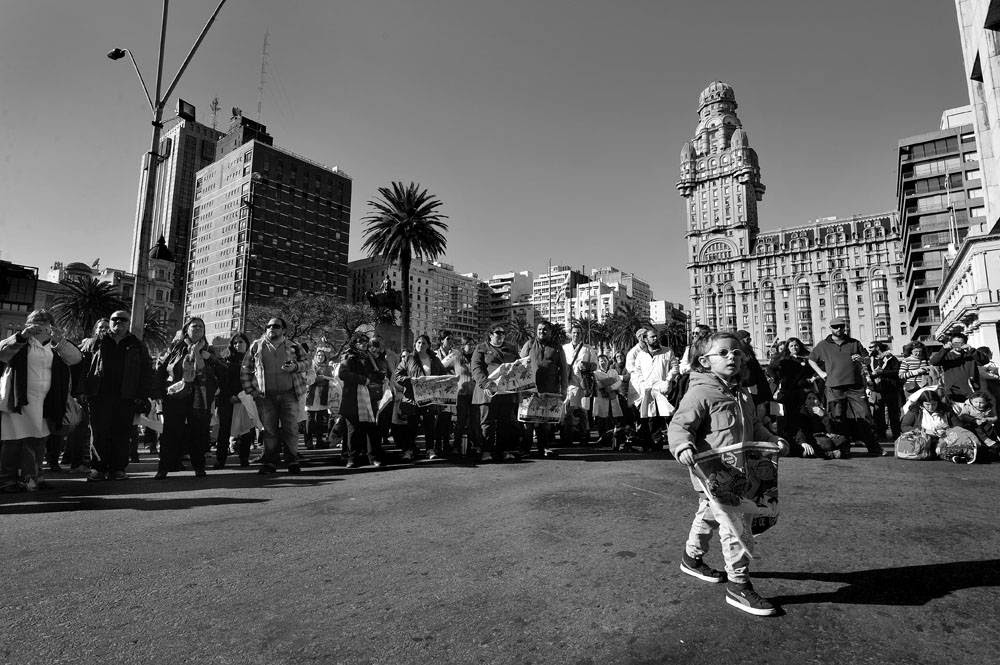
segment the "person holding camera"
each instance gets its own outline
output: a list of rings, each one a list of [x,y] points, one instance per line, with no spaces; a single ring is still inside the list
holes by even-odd
[[[940,367],[942,371],[941,387],[944,394],[954,402],[964,403],[969,395],[979,390],[980,385],[979,366],[989,363],[987,355],[967,344],[968,337],[962,332],[949,333],[949,340],[938,351],[931,355],[928,361],[930,365]]]

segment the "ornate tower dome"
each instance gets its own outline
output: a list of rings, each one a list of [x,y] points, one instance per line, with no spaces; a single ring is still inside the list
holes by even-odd
[[[733,88],[729,84],[719,81],[713,81],[700,93],[698,109],[699,111],[707,105],[720,102],[727,102],[731,104],[734,110],[737,106]]]

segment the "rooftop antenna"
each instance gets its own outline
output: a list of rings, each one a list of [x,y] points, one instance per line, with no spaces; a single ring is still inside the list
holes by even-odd
[[[221,108],[218,96],[214,96],[210,104],[209,108],[211,112],[212,126],[212,130],[217,130],[217,118],[218,112]]]
[[[261,57],[261,63],[259,83],[258,87],[257,110],[257,121],[261,123],[262,107],[262,103],[268,54],[267,47],[268,49],[269,29],[266,29],[263,42]]]

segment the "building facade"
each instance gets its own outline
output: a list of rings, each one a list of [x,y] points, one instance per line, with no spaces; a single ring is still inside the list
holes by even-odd
[[[197,172],[184,309],[185,317],[198,316],[205,320],[208,339],[227,336],[246,327],[248,306],[297,292],[330,294],[346,299],[348,276],[347,263],[352,187],[352,179],[336,167],[330,168],[260,140],[267,135],[263,126],[241,117],[235,117],[228,136],[237,134],[248,142],[220,140],[230,148],[212,164]]]
[[[624,304],[630,305],[635,313],[642,318],[650,318],[649,304],[653,297],[652,289],[648,283],[632,273],[623,271],[613,266],[606,267],[591,269],[590,274],[591,281],[600,281],[614,288],[617,294],[617,301],[614,306],[617,307]],[[612,316],[616,310],[612,309]]]
[[[970,221],[967,236],[958,248],[957,255],[944,272],[942,285],[937,296],[942,318],[936,332],[940,338],[956,331],[964,331],[973,346],[988,346],[996,356],[1000,354],[1000,34],[1000,0],[955,0],[964,68],[966,75],[984,196],[984,215]]]
[[[937,299],[948,263],[954,259],[961,242],[967,234],[970,222],[978,223],[984,214],[983,192],[970,108],[950,109],[943,114],[940,130],[902,139],[898,148],[897,193],[903,249],[903,267],[910,336],[913,340],[930,341],[942,320]]]
[[[8,261],[0,260],[0,338],[6,338],[24,329],[26,317],[35,308],[36,296],[39,281],[37,268],[15,264]]]
[[[586,275],[567,266],[552,266],[548,271],[535,277],[532,283],[532,293],[530,301],[535,311],[535,316],[563,326],[568,330],[573,312],[573,301],[577,286],[590,281]]]
[[[531,303],[532,288],[534,275],[531,271],[513,272],[494,275],[488,280],[489,298],[488,318],[490,326],[505,323],[522,317],[529,326],[534,326],[534,309]]]
[[[704,323],[715,329],[744,329],[750,331],[759,353],[777,340],[795,336],[811,345],[829,333],[827,322],[835,316],[850,318],[852,335],[865,341],[876,339],[887,341],[898,351],[909,334],[903,290],[899,221],[895,212],[846,218],[827,218],[792,228],[760,232],[757,205],[765,193],[757,155],[736,113],[737,105],[732,87],[719,81],[711,83],[699,96],[699,120],[694,137],[683,145],[678,190],[684,199],[692,323]]]
[[[650,322],[656,326],[669,326],[673,324],[679,324],[687,327],[688,321],[687,313],[683,305],[681,304],[663,300],[655,300],[649,302],[650,315],[649,313]]]
[[[459,335],[466,334],[478,339],[483,335],[489,320],[491,291],[475,273],[461,274],[455,272],[452,265],[436,261],[430,262],[414,260],[411,265],[409,280],[410,300],[410,325],[414,335],[427,334],[434,341],[443,329]],[[387,278],[392,289],[401,290],[401,274],[398,265],[392,264],[380,257],[355,260],[349,264],[351,276],[350,298],[352,302],[366,302],[366,293],[377,291]]]
[[[186,266],[194,200],[195,175],[198,170],[214,162],[216,158],[216,143],[224,134],[196,121],[194,106],[178,102],[178,115],[164,122],[158,152],[160,161],[157,168],[151,239],[162,237],[178,265]],[[175,305],[168,313],[167,324],[173,328],[179,327],[185,289],[186,270],[176,270],[170,292],[170,301]],[[129,271],[137,264],[139,227],[135,226]],[[145,169],[141,170],[137,207],[140,212],[145,194]]]

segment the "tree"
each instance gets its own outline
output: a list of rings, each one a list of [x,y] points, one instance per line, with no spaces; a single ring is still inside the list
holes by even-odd
[[[147,304],[145,310],[144,322],[143,341],[147,347],[151,355],[155,356],[166,349],[170,341],[172,335],[167,326],[166,316]]]
[[[682,354],[687,344],[687,329],[686,324],[678,321],[672,321],[660,330],[660,334],[665,339],[666,343],[678,356]]]
[[[374,330],[376,325],[387,322],[385,318],[385,310],[380,310],[363,303],[343,303],[333,311],[331,323],[338,339],[342,332],[343,338],[338,341],[339,347],[334,354],[338,356],[343,353],[356,333],[362,331]],[[390,318],[388,322],[392,322],[393,316],[389,311]]]
[[[89,277],[74,277],[62,283],[67,292],[55,297],[52,309],[53,316],[69,338],[78,341],[90,335],[96,322],[101,318],[107,317],[116,310],[128,310],[127,304],[114,290],[111,284]]]
[[[583,341],[587,344],[598,349],[600,353],[604,353],[606,345],[608,341],[608,327],[604,324],[600,323],[595,320],[588,317],[576,318],[571,319],[571,327],[579,327],[581,330]]]
[[[410,300],[409,277],[412,260],[435,260],[444,253],[447,243],[444,233],[449,229],[444,220],[448,217],[438,212],[443,203],[413,182],[406,186],[399,182],[392,182],[390,187],[379,187],[377,197],[366,202],[372,212],[361,220],[368,224],[364,232],[365,240],[361,248],[371,257],[381,257],[391,264],[398,264],[400,269],[402,302],[401,315],[401,349],[409,348],[410,331]]]
[[[247,333],[252,337],[262,335],[267,321],[272,318],[281,317],[287,324],[286,337],[300,342],[309,341],[314,349],[319,342],[334,326],[338,312],[347,305],[343,300],[331,295],[296,292],[290,296],[270,298],[250,305],[247,316]]]
[[[508,321],[506,326],[508,339],[507,341],[519,350],[523,344],[534,337],[534,330],[532,326],[527,323],[526,318],[522,315],[516,315]]]
[[[641,328],[653,328],[648,317],[641,317],[630,303],[622,303],[617,309],[615,313],[608,321],[609,336],[608,340],[613,348],[617,351],[625,352],[636,344],[635,332]]]

